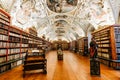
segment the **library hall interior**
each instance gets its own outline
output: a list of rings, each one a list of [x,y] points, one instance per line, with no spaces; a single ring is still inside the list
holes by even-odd
[[[0,0],[0,80],[120,80],[120,0]]]

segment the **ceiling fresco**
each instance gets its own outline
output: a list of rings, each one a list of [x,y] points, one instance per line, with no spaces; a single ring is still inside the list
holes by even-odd
[[[38,33],[38,36],[42,37],[44,34],[47,40],[48,38],[52,43],[52,41],[62,39],[60,40],[65,40],[69,42],[77,39],[84,36],[87,36],[88,31],[92,30],[97,29],[100,27],[98,26],[110,25],[120,23],[120,0],[0,0],[0,8],[6,9],[5,10],[9,13],[10,13],[12,22],[11,25],[14,25],[23,29],[25,29],[34,25]],[[91,30],[88,30],[89,29]]]
[[[65,13],[70,11],[74,9],[77,5],[77,0],[47,0],[47,5],[50,10],[57,13]]]

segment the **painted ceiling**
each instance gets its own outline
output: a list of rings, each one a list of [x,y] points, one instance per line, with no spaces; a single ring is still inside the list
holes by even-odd
[[[4,9],[11,14],[12,21],[12,25],[15,25],[21,28],[25,29],[29,27],[35,26],[36,30],[37,28],[38,36],[42,37],[41,36],[45,35],[46,39],[48,39],[51,41],[60,40],[58,39],[64,40],[69,42],[70,41],[75,40],[81,37],[86,36],[87,36],[87,32],[92,29],[97,29],[99,26],[116,24],[120,23],[120,0],[0,0],[0,7]]]

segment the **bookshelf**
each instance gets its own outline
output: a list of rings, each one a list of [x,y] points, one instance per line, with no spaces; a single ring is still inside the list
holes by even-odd
[[[114,27],[115,36],[115,40],[116,52],[116,59],[120,60],[120,25]]]
[[[1,39],[4,40],[4,41],[0,43],[4,45],[5,45],[5,43],[3,42],[6,42],[6,48],[5,46],[4,49],[6,51],[2,51],[4,54],[5,58],[0,61],[4,60],[4,63],[1,62],[0,65],[0,73],[1,73],[5,71],[10,70],[10,69],[15,67],[23,63],[23,59],[25,58],[26,52],[28,48],[28,33],[27,33],[24,31],[16,27],[12,26],[8,26],[7,32],[8,30],[7,35],[7,36],[8,37]],[[0,35],[2,35],[1,33]],[[2,50],[1,48],[0,50]]]
[[[120,46],[120,38],[119,40],[120,36],[120,25],[111,25],[106,27],[105,27],[95,31],[96,32],[94,32],[91,34],[95,37],[96,41],[97,45],[98,43],[98,57],[101,61],[103,63],[109,66],[111,66],[111,62],[114,60],[120,60],[120,52],[119,54]]]
[[[83,37],[79,39],[78,40],[78,49],[80,54],[84,56],[86,56],[88,53],[88,38],[87,37]]]
[[[37,31],[35,27],[31,27],[27,29],[27,31],[29,34],[29,39],[28,44],[29,50],[34,50],[38,49],[43,51],[45,53],[52,48],[49,47],[51,47],[51,43],[48,41],[42,38],[37,36]]]
[[[23,61],[26,55],[26,51],[30,49],[31,50],[36,49],[40,46],[42,45],[43,46],[45,42],[46,47],[48,45],[46,44],[50,42],[46,41],[43,39],[37,36],[37,33],[35,27],[29,29],[30,32],[27,32],[15,26],[11,26],[10,21],[10,15],[4,11],[5,10],[0,9],[0,73],[4,72],[13,68],[23,63]]]
[[[70,51],[75,52],[76,54],[77,50],[77,40],[73,40],[75,41],[71,41],[69,44]]]
[[[10,25],[10,18],[9,14],[4,11],[5,10],[0,9],[0,73],[5,71],[9,69],[10,69],[10,65],[6,64],[7,62],[8,46],[8,40],[9,42],[8,38],[9,38],[8,32],[9,33],[8,29]],[[5,67],[4,65],[5,63]]]
[[[43,48],[45,44],[45,43],[44,39],[41,38],[37,36],[37,29],[36,31],[35,27],[31,27],[27,29],[27,30],[29,34],[29,41],[28,42],[29,50],[38,49],[43,49]]]
[[[4,11],[5,10],[0,9],[0,73],[4,72],[11,69],[12,68],[18,65],[22,64],[24,58],[26,53],[26,51],[28,47],[28,33],[27,33],[24,31],[14,26],[11,26],[10,21],[10,15]]]

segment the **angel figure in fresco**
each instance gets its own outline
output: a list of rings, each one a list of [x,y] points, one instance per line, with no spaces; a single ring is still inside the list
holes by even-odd
[[[31,12],[33,8],[34,6],[35,8],[35,1],[33,0],[28,1],[30,0],[24,0],[20,6],[20,8],[16,14],[16,19],[20,24],[24,24],[28,22],[30,18]]]

